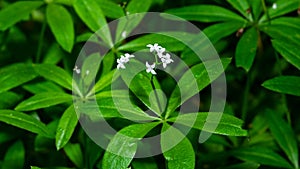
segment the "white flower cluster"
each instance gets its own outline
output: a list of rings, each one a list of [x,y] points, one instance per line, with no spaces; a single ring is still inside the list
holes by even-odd
[[[117,59],[117,64],[118,62],[117,69],[121,69],[119,68],[124,69],[126,68],[124,64],[128,62],[129,62],[130,58],[132,58],[136,56],[127,53],[126,52],[124,57],[122,54],[120,59]]]
[[[154,69],[155,69],[157,64],[163,64],[163,68],[166,68],[169,63],[175,62],[171,59],[171,55],[169,53],[165,53],[166,49],[160,46],[157,43],[153,44],[149,44],[145,46],[150,48],[150,52],[154,54],[155,56],[156,62],[150,65],[147,61],[146,64],[146,72],[155,75],[157,74]],[[130,58],[132,58],[135,56],[127,53],[126,52],[125,56],[121,55],[121,58],[117,59],[117,64],[118,62],[117,69],[124,69],[126,68],[124,64],[128,62],[129,62]],[[159,58],[161,62],[156,61],[158,60],[157,57]]]

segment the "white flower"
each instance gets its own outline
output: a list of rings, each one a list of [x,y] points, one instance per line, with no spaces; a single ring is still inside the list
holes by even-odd
[[[130,58],[132,58],[136,56],[126,53],[123,55],[121,55],[121,58],[117,59],[117,64],[118,62],[117,69],[121,69],[119,68],[124,69],[126,68],[124,64],[128,62],[129,62]]]
[[[155,68],[155,63],[154,63],[151,65],[150,66],[148,62],[146,62],[146,68],[147,66],[146,72],[149,73],[151,72],[153,75],[156,75],[156,73],[153,69]]]
[[[170,58],[170,54],[166,53],[168,54],[162,56],[161,59],[162,64],[163,62],[163,68],[166,68],[168,64],[172,63],[174,61]]]
[[[164,51],[165,53],[165,48],[162,48],[161,46],[161,48],[157,50],[157,54],[159,58],[162,58],[163,56]]]
[[[126,30],[125,32],[124,30],[121,35],[123,38],[126,38],[127,34]]]
[[[149,44],[145,46],[150,48],[150,52],[156,51],[156,52],[160,50],[162,47],[160,46],[156,43],[154,45],[150,44]]]
[[[273,3],[272,7],[273,9],[277,9],[277,4],[275,3]]]
[[[130,58],[132,58],[136,56],[126,53],[125,54],[125,59],[126,57],[129,61]]]
[[[124,69],[126,68],[123,61],[122,62],[122,57],[119,59],[117,59],[117,64],[118,62],[117,69],[121,69],[119,68]]]
[[[80,69],[78,69],[78,68],[75,64],[75,68],[73,70],[78,74],[80,74]]]
[[[91,72],[89,70],[86,70],[86,75],[87,75]]]

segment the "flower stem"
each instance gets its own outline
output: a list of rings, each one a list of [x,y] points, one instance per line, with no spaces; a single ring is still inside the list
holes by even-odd
[[[37,51],[36,56],[36,63],[39,63],[42,50],[44,38],[44,36],[46,28],[46,25],[47,23],[45,18],[42,25],[42,27],[39,38],[39,42]]]
[[[154,91],[155,97],[158,104],[159,111],[162,113],[162,107],[160,103],[157,91],[155,90],[155,86],[153,80],[153,75],[151,75],[151,79],[150,80],[152,88]],[[161,114],[157,113],[154,114],[157,114],[160,118],[161,116]]]

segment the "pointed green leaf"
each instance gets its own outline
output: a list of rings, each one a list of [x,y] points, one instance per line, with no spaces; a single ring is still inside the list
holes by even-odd
[[[52,137],[52,136],[48,130],[48,128],[40,121],[35,118],[24,113],[19,112],[11,110],[0,110],[0,121],[1,121],[10,125],[35,133],[40,134],[47,137]]]
[[[160,89],[160,85],[156,77],[151,74],[147,73],[144,69],[145,65],[140,62],[135,60],[131,60],[129,65],[128,65],[126,69],[122,70],[117,70],[121,72],[121,76],[124,81],[126,84],[130,89],[146,106],[159,116],[165,110],[162,110],[162,106],[165,102],[164,98],[163,93]],[[136,76],[137,72],[141,72],[138,75],[137,74]],[[149,96],[154,96],[152,97]]]
[[[185,20],[204,22],[210,22],[227,21],[231,21],[233,20],[245,22],[245,19],[233,12],[224,8],[219,6],[209,5],[193,5],[195,6],[190,6],[173,9],[172,9],[165,11],[166,13],[175,15],[182,18],[187,19]]]
[[[68,102],[72,102],[72,95],[67,94],[63,93],[53,92],[43,92],[45,93],[40,93],[33,96],[26,100],[25,100],[16,106],[15,110],[22,111],[28,111],[35,110],[52,106],[63,103]]]
[[[25,18],[35,9],[39,7],[43,4],[43,2],[33,1],[18,1],[20,2],[16,2],[3,9],[1,9],[0,14],[0,30],[3,31],[20,21]]]
[[[77,126],[78,120],[77,114],[76,113],[74,109],[74,105],[71,105],[63,114],[59,121],[59,123],[56,132],[56,146],[57,150],[58,150],[64,147],[69,141],[71,137],[72,136],[76,126]]]
[[[260,167],[260,164],[253,162],[246,162],[238,164],[237,164],[225,167],[222,169],[256,169]]]
[[[183,74],[176,87],[172,93],[170,98],[168,104],[166,115],[167,118],[177,107],[178,107],[183,103],[200,91],[210,84],[213,81],[222,74],[231,61],[231,59],[225,58],[224,58],[220,60],[216,60],[206,61],[205,64],[201,63],[194,66],[189,70]],[[210,74],[213,77],[209,77]]]
[[[100,78],[96,83],[93,89],[95,93],[96,93],[102,90],[106,87],[108,86],[118,78],[120,74],[119,73],[119,72],[115,70],[117,69],[115,69],[106,74],[100,77]]]
[[[101,120],[104,118],[123,118],[132,120],[145,121],[151,121],[157,118],[150,116],[142,110],[137,106],[131,103],[130,98],[130,96],[127,90],[120,90],[118,91],[110,91],[102,92],[96,95],[97,103],[96,103],[92,101],[80,102],[76,102],[75,105],[77,107],[76,112],[81,114],[82,113],[86,115],[94,121]]]
[[[179,41],[169,36],[164,35],[165,33],[163,34],[150,34],[142,36],[127,43],[119,47],[118,50],[125,51],[130,51],[132,52],[148,48],[146,46],[146,45],[154,43],[154,42],[157,43],[165,48],[169,51],[182,51],[180,50],[184,49],[185,45]],[[178,32],[178,36],[180,33],[182,36],[186,36],[192,38],[193,36],[193,35],[185,33],[182,33]]]
[[[294,95],[296,96],[300,96],[300,77],[292,76],[280,76],[266,81],[261,85],[264,87],[270,90],[281,93],[286,94]]]
[[[3,169],[21,168],[23,168],[25,160],[25,149],[23,143],[20,141],[18,141],[15,143],[10,147],[9,148],[6,153],[4,159],[2,166]]]
[[[278,40],[280,40],[294,44],[299,46],[300,44],[300,30],[298,27],[294,26],[290,26],[289,24],[285,25],[274,25],[270,24],[272,25],[263,25],[259,27],[261,31],[262,31],[268,35],[273,39]]]
[[[298,46],[291,43],[286,43],[285,41],[277,40],[272,40],[272,44],[275,49],[290,63],[299,69],[300,69],[300,55]]]
[[[159,124],[158,122],[152,122],[154,123],[134,124],[124,128],[117,133],[110,142],[107,148],[103,158],[102,167],[104,169],[127,168],[131,162],[136,152],[137,148],[137,142],[143,138],[149,131]]]
[[[6,67],[0,69],[0,85],[1,83],[0,93],[4,91],[6,91],[18,86],[31,80],[38,76],[32,67],[32,65],[29,65],[21,63],[16,63],[18,64],[13,64]]]
[[[22,86],[24,89],[34,94],[36,94],[44,92],[64,92],[64,91],[61,87],[50,81],[39,81],[39,82],[27,84]]]
[[[54,65],[58,64],[65,55],[65,54],[62,49],[61,49],[57,43],[53,43],[49,48],[45,56],[44,55],[43,63],[46,64],[54,64]]]
[[[194,152],[192,144],[190,142],[180,131],[166,123],[163,124],[161,139],[161,145],[162,151],[164,156],[167,161],[167,165],[169,169],[194,169],[195,167],[195,152]],[[179,141],[178,143],[178,139],[183,139]]]
[[[228,1],[231,5],[232,6],[237,10],[244,16],[247,18],[249,18],[252,16],[247,12],[250,8],[250,6],[247,0],[227,0],[227,3]]]
[[[261,164],[271,166],[283,168],[292,168],[292,166],[282,157],[273,151],[267,148],[263,147],[248,147],[244,148],[240,148],[235,150],[231,152],[233,156],[245,161],[255,162]]]
[[[149,0],[145,1],[135,0],[130,0],[130,1],[126,7],[126,11],[127,11],[131,14],[136,13],[147,12],[151,5],[151,2],[153,1],[147,1]]]
[[[100,0],[96,1],[102,10],[104,15],[107,17],[114,19],[117,19],[124,16],[123,8],[119,5],[111,1],[103,0]]]
[[[236,66],[244,68],[247,72],[249,71],[253,63],[256,53],[258,42],[258,34],[256,28],[252,27],[254,28],[251,28],[245,32],[239,41],[237,45],[235,56],[236,62]]]
[[[83,158],[83,154],[80,147],[80,144],[74,144],[68,143],[64,148],[64,150],[66,154],[73,163],[79,168],[84,168]]]
[[[295,168],[298,168],[298,149],[295,135],[293,130],[289,124],[283,120],[279,114],[269,109],[265,111],[265,115],[268,120],[267,119],[272,134],[279,145],[283,150],[286,154],[290,161],[291,161]]]
[[[201,113],[194,114],[196,113],[190,113],[171,118],[169,120],[186,126],[191,127],[208,132],[218,134],[234,136],[247,136],[247,131],[241,128],[243,121],[233,116],[226,114],[222,114],[215,112],[211,112],[207,113],[201,112]],[[208,126],[204,128],[204,125],[218,126],[214,130],[210,130]]]
[[[296,14],[296,10],[299,8],[299,0],[288,0],[290,1],[282,0],[277,0],[277,1],[272,4],[272,5],[268,10],[268,14],[270,18],[270,19],[286,14],[290,12],[295,11]],[[262,22],[267,20],[268,19],[266,14],[264,14],[261,18],[259,22]],[[277,5],[274,5],[275,4]]]
[[[113,46],[111,38],[110,31],[105,18],[99,5],[96,1],[90,0],[83,0],[85,1],[79,0],[75,0],[73,6],[77,14],[81,19],[93,32],[97,32],[97,34],[101,37],[103,41],[107,43],[107,45],[111,47]]]
[[[50,80],[54,82],[67,89],[72,90],[72,77],[63,69],[55,65],[49,64],[38,64],[33,66],[36,72],[37,73],[48,80]]]
[[[94,81],[99,70],[100,65],[101,57],[99,53],[95,53],[90,55],[83,61],[83,64],[81,68],[81,78],[82,78],[85,85],[85,87],[89,88],[93,81]]]
[[[214,24],[204,29],[203,33],[207,36],[212,43],[215,43],[221,39],[234,33],[238,30],[244,27],[245,25],[245,23],[239,22],[223,22],[225,23],[220,23]]]
[[[251,4],[250,2],[251,8],[251,12],[253,16],[253,19],[256,21],[259,19],[263,11],[262,2],[261,0],[251,0]]]
[[[69,13],[63,6],[55,4],[50,4],[47,6],[46,13],[47,21],[54,36],[57,42],[61,45],[63,49],[69,52],[71,52],[73,47],[74,41],[74,35],[75,37],[73,22],[72,17]]]
[[[0,109],[4,109],[13,108],[11,107],[15,105],[22,100],[22,96],[19,95],[13,92],[7,91],[8,92],[4,92],[0,93]]]

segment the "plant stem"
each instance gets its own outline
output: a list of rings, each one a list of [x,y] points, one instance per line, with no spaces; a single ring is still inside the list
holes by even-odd
[[[151,75],[151,80],[150,78],[152,88],[154,91],[155,97],[158,104],[159,111],[162,113],[162,109],[161,104],[160,104],[158,95],[156,89],[155,91],[155,86],[153,82],[153,75]],[[161,116],[161,114],[157,113],[154,114],[157,114],[160,118]]]
[[[270,21],[270,17],[266,6],[265,0],[261,0],[261,1],[263,8],[264,11],[267,17],[268,22],[270,23],[271,19]]]
[[[36,56],[36,63],[39,63],[42,50],[43,46],[44,39],[44,35],[45,33],[47,22],[45,18],[42,25],[42,27],[39,38],[39,42]]]
[[[291,125],[291,118],[290,113],[288,109],[287,104],[286,96],[285,94],[281,94],[281,98],[283,103],[287,118],[289,124]],[[279,70],[278,72],[280,76],[282,75],[281,66],[279,58],[278,53],[274,50],[276,61],[278,64],[279,62]]]
[[[242,119],[245,120],[246,118],[248,107],[248,100],[250,89],[250,84],[251,78],[250,74],[251,76],[250,71],[247,76],[246,85],[243,98],[242,107]]]

